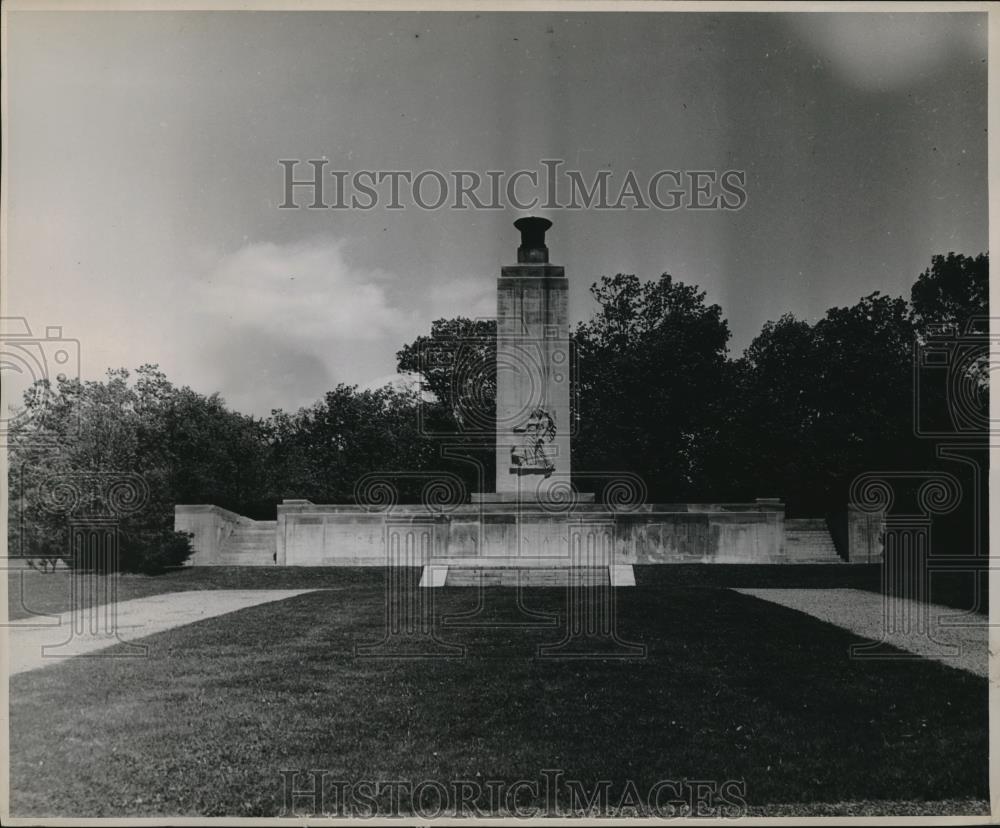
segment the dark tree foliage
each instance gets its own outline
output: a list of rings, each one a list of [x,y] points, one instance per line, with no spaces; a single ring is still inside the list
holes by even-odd
[[[974,258],[950,253],[946,256],[934,256],[931,267],[920,276],[911,291],[912,318],[918,341],[917,345],[914,395],[917,405],[915,426],[921,434],[951,435],[969,439],[986,432],[989,416],[989,361],[983,347],[988,340],[988,259],[985,254]]]
[[[417,392],[395,390],[390,387],[361,391],[356,387],[341,384],[327,394],[323,400],[294,414],[275,411],[269,422],[270,493],[274,502],[284,498],[306,498],[318,503],[355,503],[357,486],[370,473],[380,473],[393,482],[402,500],[417,500],[423,482],[416,473],[435,466],[436,445],[421,433],[417,413]]]
[[[430,335],[418,337],[414,342],[404,346],[397,354],[398,371],[420,374],[424,387],[452,420],[455,433],[472,429],[471,421],[478,415],[488,418],[495,417],[496,323],[492,320],[472,320],[462,317],[433,321]]]
[[[741,363],[743,396],[737,423],[741,431],[742,469],[746,481],[784,498],[791,512],[818,515],[845,504],[850,481],[862,471],[912,468],[922,451],[913,438],[912,358],[915,339],[906,302],[874,293],[848,308],[833,308],[813,326],[787,315],[775,323],[768,323],[748,348]]]
[[[963,332],[969,321],[988,312],[989,275],[988,254],[969,257],[951,252],[947,256],[939,255],[933,257],[931,267],[924,271],[912,287],[910,300],[912,307],[914,324],[921,334],[926,335],[929,326],[951,325],[959,332]]]
[[[495,471],[494,433],[496,414],[496,323],[492,320],[474,320],[459,318],[434,320],[429,336],[420,336],[397,353],[399,372],[417,374],[422,378],[424,397],[419,401],[423,437],[432,439],[439,448],[437,468],[459,475],[469,491],[484,491],[491,488]]]
[[[988,253],[973,257],[952,253],[932,258],[932,265],[918,279],[911,289],[912,314],[918,340],[914,372],[915,428],[926,447],[937,446],[932,466],[958,474],[965,470],[960,508],[935,524],[935,548],[942,548],[941,537],[957,552],[968,552],[971,546],[961,532],[971,526],[979,531],[975,539],[980,550],[988,549],[988,525],[989,493],[987,483],[990,420],[989,415],[989,264]],[[970,464],[976,464],[982,477],[977,498],[971,496],[974,483]]]
[[[70,520],[103,515],[117,519],[120,541],[119,569],[153,574],[183,563],[191,553],[187,536],[173,532],[174,504],[214,504],[260,520],[274,517],[276,504],[286,497],[303,497],[319,502],[353,503],[357,485],[364,476],[375,471],[397,486],[400,499],[418,500],[427,475],[439,467],[438,445],[421,432],[417,393],[386,388],[366,392],[341,384],[320,402],[293,414],[277,411],[264,421],[228,410],[218,395],[206,396],[172,385],[155,366],[142,366],[133,377],[125,370],[110,371],[105,382],[59,381],[55,388],[43,381],[31,388],[10,435],[12,521],[9,536],[11,550],[48,566],[55,557],[71,561],[68,536]],[[102,481],[140,479],[143,495],[137,509],[122,513],[101,497]],[[75,491],[73,510],[51,508],[53,500],[69,490]]]
[[[590,289],[599,306],[592,320],[578,326],[574,334],[578,363],[579,434],[574,446],[574,467],[599,477],[626,470],[644,478],[650,497],[667,501],[692,498],[708,484],[706,463],[719,436],[721,388],[726,378],[726,346],[730,333],[719,306],[705,303],[705,294],[664,274],[657,282],[641,283],[635,275],[605,277]]]
[[[10,544],[15,553],[35,557],[61,556],[70,561],[68,532],[71,520],[111,518],[118,522],[119,567],[126,571],[157,572],[183,562],[191,552],[187,537],[173,531],[173,505],[178,502],[215,502],[221,505],[239,503],[250,467],[258,460],[256,426],[251,419],[227,410],[217,396],[205,397],[172,385],[155,366],[144,365],[135,372],[135,382],[126,370],[109,371],[103,383],[60,379],[54,387],[42,380],[27,392],[21,416],[15,419],[9,435],[11,509]],[[136,496],[119,504],[110,496],[114,485],[134,489]]]
[[[832,308],[814,325],[788,315],[766,325],[741,358],[727,359],[725,347],[729,332],[717,306],[707,305],[701,292],[664,276],[657,282],[641,283],[633,276],[604,277],[592,290],[599,307],[592,320],[578,328],[575,335],[580,355],[580,436],[574,446],[574,469],[625,469],[643,475],[653,499],[747,500],[762,496],[782,497],[790,515],[822,516],[845,509],[854,476],[867,471],[930,471],[950,466],[935,453],[941,439],[955,434],[968,446],[985,437],[989,381],[980,337],[970,333],[969,320],[987,315],[988,257],[938,256],[913,287],[913,302],[873,293],[849,307]],[[943,326],[951,339],[943,343],[946,365],[928,370],[919,350],[943,344],[932,338]],[[934,436],[920,425],[936,416]]]
[[[821,361],[811,325],[786,314],[776,322],[768,322],[740,359],[733,362],[733,381],[736,391],[727,418],[728,438],[725,442],[725,451],[729,458],[729,472],[739,494],[738,500],[748,500],[758,496],[786,497],[788,493],[799,492],[801,480],[811,480],[817,472],[810,429],[818,420],[824,402],[818,380]]]

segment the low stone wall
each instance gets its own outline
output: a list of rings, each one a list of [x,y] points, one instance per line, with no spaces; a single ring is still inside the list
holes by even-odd
[[[430,562],[463,564],[515,558],[526,566],[680,563],[765,563],[782,561],[784,538],[784,507],[779,501],[765,500],[743,504],[659,504],[620,510],[600,504],[581,502],[569,507],[559,504],[523,504],[507,502],[484,502],[432,508],[419,505],[395,505],[387,509],[317,504],[295,499],[278,505],[275,532],[275,563],[280,566],[384,566],[391,561],[394,565],[423,566]],[[195,533],[196,565],[220,563],[220,550],[226,540],[247,518],[210,506],[178,506],[176,528]]]

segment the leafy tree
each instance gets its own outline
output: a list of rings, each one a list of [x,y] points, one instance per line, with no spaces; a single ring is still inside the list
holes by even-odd
[[[823,402],[819,379],[821,371],[819,351],[813,327],[787,313],[776,322],[768,321],[741,358],[733,362],[735,393],[729,416],[729,439],[726,444],[730,473],[742,500],[764,495],[786,497],[789,493],[802,491],[802,482],[815,474],[813,425],[821,418]]]
[[[274,412],[270,422],[271,460],[274,477],[272,497],[306,498],[320,502],[349,503],[354,501],[358,482],[373,471],[394,474],[401,495],[409,500],[419,498],[419,484],[410,474],[435,466],[436,446],[420,432],[417,410],[418,400],[416,392],[396,390],[389,386],[374,390],[359,391],[357,387],[340,384],[321,401],[294,414]]]
[[[119,567],[127,571],[156,572],[183,562],[191,552],[187,537],[173,531],[173,506],[179,502],[207,502],[242,509],[254,484],[244,481],[244,467],[253,465],[259,475],[261,454],[255,435],[260,426],[251,419],[227,410],[218,396],[206,397],[172,385],[155,365],[140,366],[133,379],[125,369],[109,371],[104,381],[59,380],[54,387],[42,380],[26,393],[21,417],[16,419],[10,435],[11,495],[21,519],[11,522],[11,547],[31,557],[68,556],[68,526],[71,518],[107,516],[118,519]],[[136,485],[138,509],[122,511],[108,500],[108,485],[117,479],[124,486]],[[61,509],[43,494],[60,484],[73,493],[73,509]]]
[[[651,497],[678,499],[705,492],[707,459],[720,432],[723,381],[726,377],[726,346],[730,333],[719,306],[705,303],[705,294],[664,274],[658,281],[642,283],[635,275],[619,274],[603,278],[590,289],[599,307],[592,320],[579,325],[574,334],[579,360],[579,435],[575,445],[574,466],[596,474],[627,470],[643,476]]]
[[[429,336],[420,336],[397,353],[398,371],[418,374],[421,378],[425,395],[419,402],[423,435],[436,441],[442,453],[438,465],[460,476],[471,490],[489,488],[495,473],[494,430],[496,418],[496,324],[494,320],[472,320],[462,317],[434,320]]]
[[[791,513],[821,514],[846,502],[847,487],[855,475],[865,470],[911,468],[917,456],[912,424],[913,401],[912,362],[915,334],[906,301],[873,293],[849,308],[831,308],[823,319],[811,326],[788,315],[767,324],[747,349],[742,366],[743,402],[738,416],[743,457],[739,465],[748,482],[784,496]]]
[[[462,317],[434,320],[429,336],[421,336],[397,352],[397,367],[400,372],[411,372],[420,375],[425,390],[433,394],[432,407],[437,406],[441,416],[449,419],[454,433],[484,431],[480,423],[495,419],[496,405],[496,323],[492,320],[472,320]]]
[[[911,290],[911,299],[914,323],[921,334],[926,335],[930,326],[950,326],[960,333],[965,332],[967,324],[971,319],[988,315],[989,275],[989,263],[987,253],[972,257],[950,252],[947,256],[937,255],[933,257],[931,266],[921,274]]]
[[[863,298],[851,308],[833,308],[815,325],[819,388],[827,402],[816,425],[820,434],[842,441],[848,457],[855,461],[863,457],[868,462],[884,457],[892,457],[896,448],[913,434],[912,362],[915,337],[906,300],[884,296],[876,292]]]
[[[944,433],[951,431],[960,432],[967,438],[972,437],[977,423],[981,424],[984,437],[989,415],[989,389],[990,379],[988,322],[989,264],[987,254],[971,257],[951,253],[932,258],[932,266],[921,275],[911,290],[912,313],[922,352],[929,355],[934,350],[945,363],[937,370],[919,354],[917,370],[921,372],[921,383],[918,391],[921,416],[928,430]]]

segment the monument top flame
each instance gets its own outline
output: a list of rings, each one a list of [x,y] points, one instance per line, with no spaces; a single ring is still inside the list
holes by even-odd
[[[517,252],[517,260],[519,264],[544,264],[549,262],[548,249],[545,243],[545,232],[552,227],[552,222],[548,219],[537,217],[525,217],[514,222],[515,228],[521,232],[521,243]]]

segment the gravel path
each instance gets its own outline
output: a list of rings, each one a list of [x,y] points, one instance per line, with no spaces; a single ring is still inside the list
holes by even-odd
[[[959,612],[955,609],[933,604],[923,605],[908,599],[888,599],[880,593],[845,588],[827,589],[769,589],[739,588],[734,591],[781,605],[843,628],[861,637],[886,643],[896,648],[983,676],[988,677],[988,618],[974,613],[961,618],[961,626],[955,624]],[[952,623],[941,623],[946,618]]]
[[[107,648],[195,622],[261,604],[282,600],[316,590],[300,589],[296,590],[204,590],[173,592],[98,606],[61,614],[58,620],[43,624],[28,620],[12,624],[6,627],[9,674],[13,675],[60,662],[75,656],[86,655],[110,656],[126,655],[145,656],[149,650],[145,644],[133,644],[128,652],[102,653]]]

